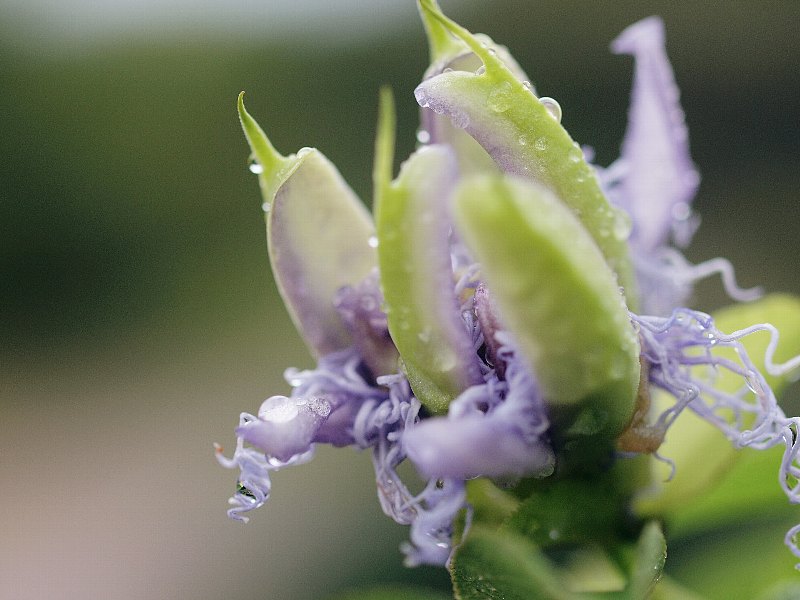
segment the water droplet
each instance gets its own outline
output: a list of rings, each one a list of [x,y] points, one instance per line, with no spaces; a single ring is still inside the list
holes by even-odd
[[[543,137],[538,137],[535,141],[534,145],[537,151],[543,151],[547,149],[548,145],[548,141]]]
[[[531,93],[535,94],[535,91],[533,86],[531,82],[527,80],[526,80],[522,82],[522,84],[525,89]]]
[[[458,359],[455,353],[448,348],[442,348],[434,354],[433,363],[434,369],[443,373],[447,373],[456,367],[458,363]]]
[[[442,73],[448,73],[453,72],[453,69],[448,67],[443,69]]]
[[[378,240],[377,236],[373,235],[369,237],[368,241],[368,245],[372,248],[377,248],[379,244],[379,240]]]
[[[308,147],[302,147],[296,154],[296,158],[301,158],[305,156],[314,150],[314,148]]]
[[[550,530],[548,535],[550,539],[554,541],[558,539],[560,537],[560,533],[557,529],[553,529],[551,530]]]
[[[491,56],[495,56],[497,55],[497,51],[493,48],[491,48],[488,50],[488,54]]]
[[[552,117],[558,122],[561,123],[562,114],[562,110],[559,103],[555,99],[548,97],[543,97],[538,100],[544,107],[550,115]]]
[[[491,110],[498,113],[507,111],[512,105],[511,92],[512,88],[510,82],[503,82],[492,90],[488,96],[487,103]]]
[[[679,221],[684,221],[688,220],[691,215],[691,210],[689,205],[685,202],[681,202],[674,205],[673,206],[671,211],[673,219]]]
[[[469,124],[470,120],[468,114],[461,112],[455,112],[450,115],[450,119],[453,126],[462,129],[466,128]],[[443,109],[441,112],[437,111],[440,115],[444,112]]]
[[[528,143],[528,141],[526,137],[524,136],[520,136],[518,140],[519,144],[523,146],[527,145]]]
[[[629,214],[625,211],[620,209],[616,211],[614,218],[613,233],[614,237],[619,241],[627,240],[631,233],[632,229],[632,220]]]
[[[609,373],[612,379],[620,379],[627,373],[628,363],[627,355],[622,353],[617,353],[612,359],[609,369]]]
[[[418,337],[423,343],[427,343],[430,341],[431,337],[431,331],[430,327],[424,327],[426,328],[422,331],[418,333]]]
[[[312,397],[308,403],[309,407],[313,412],[322,417],[327,417],[331,411],[331,407],[329,403],[325,400],[321,398],[316,397]]]
[[[236,485],[236,493],[244,496],[254,501],[256,500],[256,495],[239,480],[237,480]]]
[[[250,162],[248,167],[251,173],[256,174],[263,174],[264,170],[263,166],[254,159]]]
[[[295,401],[284,396],[272,396],[264,401],[261,406],[258,413],[259,419],[276,423],[282,423],[290,421],[297,417],[299,412]]]
[[[428,107],[428,100],[426,91],[420,87],[417,87],[414,92],[415,98],[419,105],[423,108]]]
[[[484,74],[486,70],[485,65],[481,65],[475,72],[476,75],[482,75]]]
[[[416,138],[419,144],[428,144],[430,141],[430,133],[426,130],[421,128],[416,131]]]
[[[264,202],[261,207],[263,212],[265,213],[269,213],[271,209],[271,207],[270,203],[266,202]]]

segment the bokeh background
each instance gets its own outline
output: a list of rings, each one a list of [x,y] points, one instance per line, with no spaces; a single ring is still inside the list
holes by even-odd
[[[261,0],[172,0],[0,0],[0,599],[316,599],[362,583],[415,581],[448,589],[442,570],[403,570],[398,546],[408,533],[380,515],[368,455],[323,449],[312,464],[275,475],[272,500],[246,526],[227,520],[224,512],[236,475],[215,465],[212,441],[231,447],[239,411],[255,411],[264,397],[287,390],[281,374],[288,365],[312,365],[280,302],[269,272],[257,182],[247,169],[247,151],[234,110],[237,93],[246,89],[249,108],[284,153],[315,145],[328,155],[368,204],[377,88],[388,83],[397,93],[400,129],[398,157],[413,150],[417,113],[412,91],[426,65],[428,51],[412,0]],[[800,293],[797,275],[800,132],[800,4],[792,0],[753,2],[442,0],[443,8],[463,24],[509,46],[542,93],[560,100],[564,124],[579,142],[594,145],[601,164],[614,160],[624,130],[632,61],[608,53],[608,42],[629,23],[651,14],[662,14],[703,183],[696,204],[704,223],[688,254],[695,261],[723,255],[733,259],[741,283]],[[697,305],[711,310],[725,302],[718,280],[700,286]]]

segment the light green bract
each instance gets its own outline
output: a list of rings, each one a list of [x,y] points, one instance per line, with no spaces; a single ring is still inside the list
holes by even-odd
[[[306,148],[285,158],[276,151],[260,127],[245,110],[242,92],[238,105],[241,122],[256,162],[260,169],[259,178],[266,215],[269,255],[275,279],[288,311],[312,353],[317,357],[352,346],[351,336],[334,307],[332,300],[340,288],[360,282],[377,266],[375,249],[369,244],[375,233],[370,214],[330,161],[316,149]]]
[[[448,115],[456,126],[464,129],[476,139],[505,172],[533,179],[552,189],[580,220],[594,239],[625,290],[630,308],[636,309],[636,286],[626,241],[630,233],[630,219],[625,213],[611,206],[602,191],[594,171],[587,163],[579,146],[532,92],[505,64],[494,49],[490,48],[465,29],[443,15],[433,1],[424,0],[419,3],[423,10],[466,45],[484,64],[483,72],[448,71],[427,80],[416,89],[415,94],[420,105],[437,113]]]
[[[448,202],[458,174],[455,158],[446,146],[423,147],[404,163],[396,180],[391,182],[394,138],[394,109],[389,91],[382,93],[380,124],[376,143],[375,182],[375,210],[378,235],[378,256],[389,331],[402,358],[406,375],[417,398],[433,412],[445,412],[450,402],[470,385],[480,382],[480,373],[472,344],[458,318],[458,301],[454,293],[450,264],[448,220]]]
[[[507,176],[486,176],[465,179],[456,191],[455,220],[466,242],[482,265],[484,275],[506,323],[530,364],[552,409],[570,407],[573,417],[588,409],[590,417],[580,419],[594,433],[618,434],[630,419],[639,382],[639,348],[614,276],[586,230],[570,210],[546,188],[518,178]]]

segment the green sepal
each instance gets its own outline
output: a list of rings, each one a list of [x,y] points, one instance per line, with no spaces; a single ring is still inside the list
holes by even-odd
[[[460,320],[459,301],[455,296],[450,258],[447,202],[458,173],[455,159],[449,149],[443,146],[430,146],[419,149],[402,165],[399,176],[392,182],[394,119],[393,100],[388,90],[382,90],[374,176],[375,184],[375,211],[378,239],[378,259],[389,331],[400,354],[405,372],[416,397],[433,413],[445,412],[450,402],[467,387],[480,381],[477,356]]]
[[[460,235],[482,266],[482,275],[493,295],[503,319],[530,365],[555,420],[564,417],[567,435],[607,437],[619,433],[631,417],[640,377],[639,346],[613,274],[584,227],[551,191],[532,182],[511,176],[481,176],[464,180],[455,191],[454,218]]]
[[[514,514],[520,507],[520,500],[510,493],[501,489],[490,480],[483,477],[466,481],[467,493],[467,499],[473,511],[473,521],[477,523],[500,525]]]
[[[437,19],[432,17],[429,11],[423,7],[424,2],[418,2],[418,9],[424,26],[429,47],[430,59],[430,63],[436,63],[440,61],[448,61],[463,53],[466,49],[465,45],[452,35],[448,29]]]
[[[304,148],[296,154],[282,156],[274,148],[260,127],[244,108],[243,93],[238,98],[238,108],[242,126],[255,159],[263,170],[259,175],[266,216],[269,256],[276,283],[289,313],[313,355],[317,357],[352,346],[351,335],[333,305],[334,295],[342,286],[358,284],[377,266],[376,251],[369,243],[375,232],[371,216],[363,204],[343,179],[334,165],[316,149]]]
[[[533,179],[552,189],[556,194],[581,220],[596,242],[612,269],[617,273],[631,309],[636,310],[637,296],[634,272],[628,252],[627,239],[630,232],[630,219],[624,212],[611,206],[602,191],[593,168],[587,163],[579,146],[539,100],[505,64],[495,51],[470,32],[445,16],[432,0],[419,0],[422,10],[467,45],[484,63],[485,70],[481,74],[459,71],[446,72],[426,81],[417,91],[417,100],[425,107],[425,94],[435,90],[438,102],[444,95],[460,114],[468,132],[491,154],[504,171]]]
[[[466,540],[456,551],[451,568],[451,576],[456,597],[460,600],[574,600],[577,596],[565,589],[561,576],[556,567],[536,546],[522,536],[506,531],[495,531],[475,525],[471,530]]]
[[[646,524],[635,547],[633,559],[630,571],[630,579],[626,591],[630,600],[639,600],[649,598],[662,575],[667,555],[667,544],[660,526],[655,520]]]
[[[557,480],[547,479],[538,482],[530,494],[504,523],[503,527],[521,534],[542,548],[589,544],[599,544],[605,547],[611,547],[625,528],[625,504],[616,493],[608,477],[591,479],[574,478]]]

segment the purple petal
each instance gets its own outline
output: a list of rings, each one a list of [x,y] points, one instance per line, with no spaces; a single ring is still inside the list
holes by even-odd
[[[266,455],[282,461],[288,461],[294,456],[308,451],[320,426],[330,413],[330,406],[327,401],[320,399],[312,399],[308,401],[282,396],[273,396],[264,401],[259,411],[257,419],[243,424],[236,430],[236,434],[249,443],[264,451]]]
[[[611,46],[614,53],[634,55],[635,70],[628,126],[622,146],[622,174],[618,189],[614,195],[617,203],[631,215],[633,222],[631,243],[648,252],[666,243],[673,228],[686,221],[690,215],[689,204],[695,195],[699,182],[699,176],[689,156],[688,134],[672,69],[666,54],[663,22],[658,17],[651,17],[638,22],[624,30]]]
[[[460,479],[469,479],[481,476],[495,477],[532,475],[541,471],[544,466],[550,464],[551,458],[547,454],[547,447],[543,444],[529,444],[514,423],[484,416],[475,415],[455,420],[441,418],[425,421],[405,434],[404,443],[409,458],[423,476]]]
[[[539,390],[525,366],[506,345],[500,353],[508,364],[505,383],[498,380],[496,373],[492,374],[484,385],[470,387],[451,404],[447,418],[429,418],[403,433],[403,448],[420,473],[427,477],[466,479],[482,476],[496,477],[543,476],[551,474],[554,467],[554,454],[545,437],[549,424]]]
[[[411,567],[423,564],[443,566],[448,563],[452,550],[453,523],[459,512],[466,507],[466,492],[464,482],[460,480],[431,480],[416,501],[416,519],[411,523],[410,542],[400,547],[406,555],[405,565]],[[471,517],[468,513],[467,528]]]
[[[382,311],[383,296],[380,290],[377,268],[365,279],[357,285],[343,287],[337,293],[334,299],[334,305],[346,327],[350,332],[356,349],[375,377],[396,373],[398,369],[398,353],[389,334],[386,314]]]
[[[769,324],[761,324],[728,334],[720,332],[709,315],[685,308],[677,308],[670,317],[630,316],[639,329],[643,357],[649,364],[649,383],[666,391],[675,398],[675,404],[662,413],[651,427],[663,434],[684,409],[688,408],[719,430],[739,448],[748,447],[761,450],[783,445],[784,452],[779,471],[779,482],[789,500],[795,504],[800,503],[800,417],[786,417],[768,383],[750,358],[740,340],[757,331],[768,331],[772,338],[765,357],[768,372],[776,372],[796,366],[796,358],[783,365],[775,365],[771,359],[777,339],[777,330]],[[795,537],[798,531],[796,526],[787,533],[785,540],[791,551],[800,558],[800,552]],[[718,380],[722,375],[738,377],[741,386],[719,385]]]

